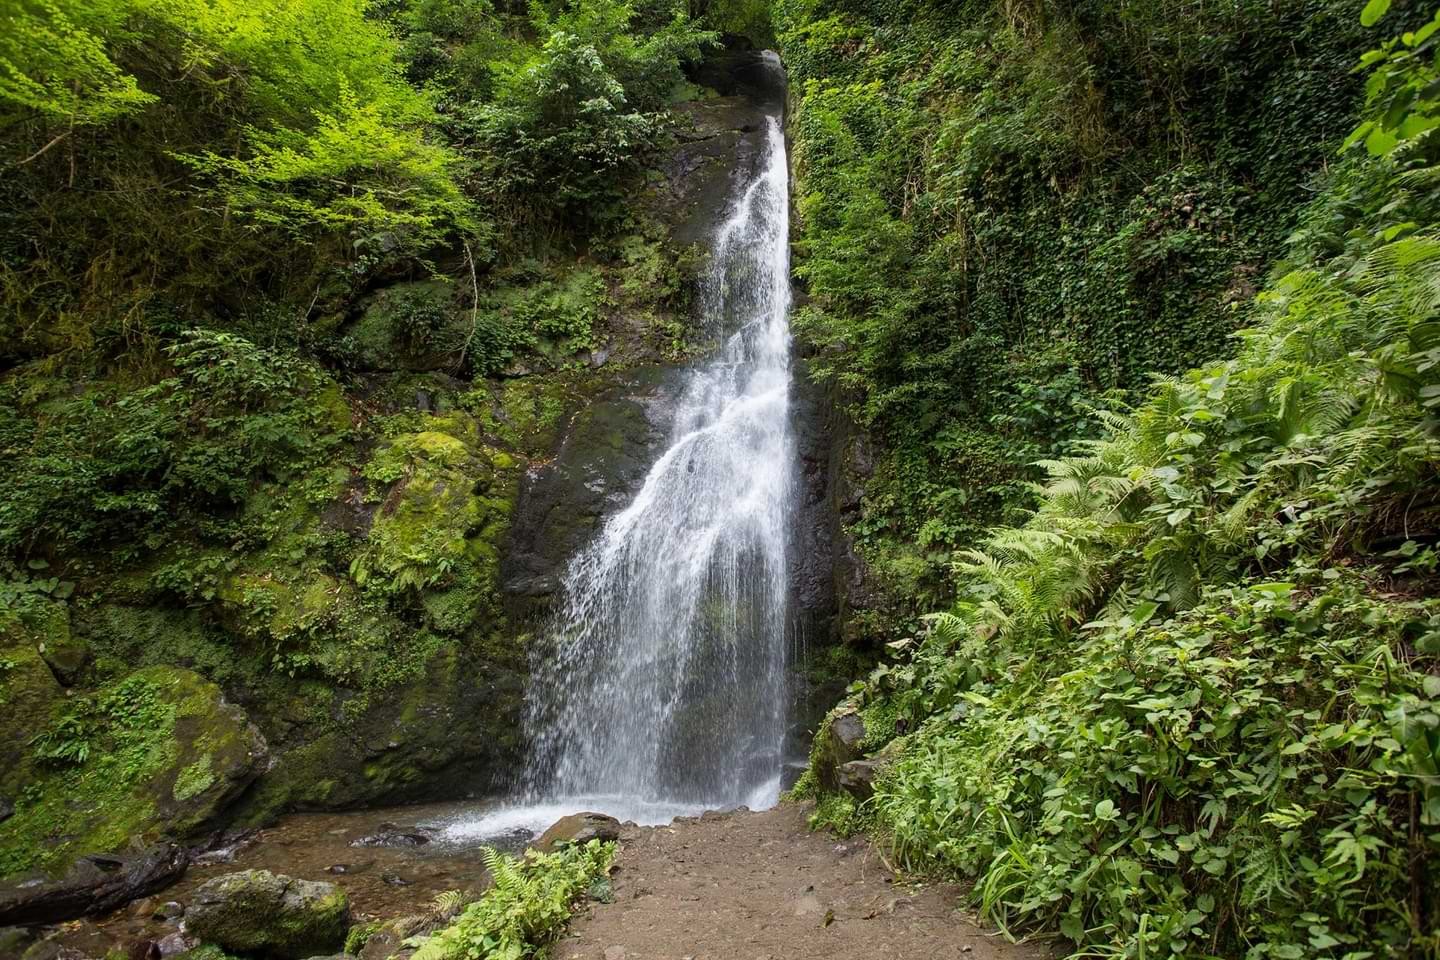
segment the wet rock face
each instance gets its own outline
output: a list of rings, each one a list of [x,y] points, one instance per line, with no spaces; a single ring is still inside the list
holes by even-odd
[[[785,92],[783,76],[757,51],[746,51],[710,58],[695,71],[694,81],[721,95],[679,105],[676,110],[681,122],[676,147],[660,165],[663,178],[641,202],[670,227],[677,248],[708,241],[726,214],[737,185],[752,180],[764,153],[766,116],[783,112]]]
[[[292,960],[336,952],[343,943],[350,922],[347,895],[332,883],[295,879],[260,869],[218,877],[201,886],[186,916],[187,931],[204,942],[214,944],[226,950]]]
[[[512,523],[510,539],[502,555],[501,579],[510,606],[522,614],[543,614],[559,587],[569,560],[593,537],[604,517],[624,506],[635,495],[669,433],[671,413],[680,384],[674,368],[642,367],[623,375],[572,416],[553,459],[528,473]]]
[[[799,461],[791,554],[792,601],[800,627],[810,641],[823,643],[831,639],[837,602],[835,583],[835,548],[839,530],[833,505],[832,491],[835,476],[832,447],[834,407],[828,390],[810,381],[804,360],[796,360],[791,394],[791,414]]]

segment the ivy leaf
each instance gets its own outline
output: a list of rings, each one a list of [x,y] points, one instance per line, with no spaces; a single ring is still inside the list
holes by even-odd
[[[1364,26],[1369,27],[1373,26],[1388,12],[1392,0],[1369,0],[1361,14],[1361,21]]]

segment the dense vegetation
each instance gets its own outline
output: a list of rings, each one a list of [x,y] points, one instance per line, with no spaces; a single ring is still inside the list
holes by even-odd
[[[940,557],[956,600],[851,693],[882,770],[870,799],[824,795],[818,821],[879,830],[911,868],[969,876],[983,914],[1012,933],[1059,929],[1080,956],[1417,957],[1440,953],[1435,891],[1440,825],[1440,613],[1436,590],[1440,265],[1435,31],[1429,12],[1366,4],[1362,21],[1405,32],[1364,56],[1365,95],[1343,81],[1361,11],[1353,4],[973,4],[985,32],[924,20],[862,44],[854,11],[800,8],[785,31],[810,59],[800,122],[813,336],[847,346],[827,361],[879,430],[879,467],[858,534],[883,565],[888,537],[937,542],[907,517],[1020,518],[984,533],[953,531],[959,550]],[[911,109],[937,140],[864,140],[878,103],[896,90],[864,73],[917,66]],[[847,265],[865,249],[900,257],[880,276]],[[1023,489],[1023,460],[1045,454],[1042,483]],[[958,491],[947,495],[906,473],[924,468]],[[909,430],[932,407],[943,426]],[[870,205],[853,219],[838,196]]]
[[[529,850],[520,859],[490,850],[485,858],[492,885],[479,899],[468,905],[455,921],[423,941],[413,957],[425,960],[518,960],[545,955],[545,948],[560,935],[575,903],[587,897],[608,901],[611,897],[608,874],[616,845],[595,840],[582,844],[569,844],[550,854]]]
[[[1116,391],[1134,396],[1155,373],[1175,374],[1227,352],[1248,301],[1289,234],[1310,183],[1352,126],[1360,82],[1351,69],[1371,42],[1349,2],[1229,0],[1217,3],[988,2],[949,4],[788,1],[778,4],[778,26],[796,97],[797,273],[812,299],[796,318],[797,330],[820,351],[814,368],[839,387],[877,446],[875,473],[856,532],[873,566],[904,606],[949,599],[949,559],[997,522],[1015,522],[1032,503],[1033,462],[1068,452],[1093,429],[1087,407]]]
[[[1012,933],[1060,931],[1080,956],[1416,957],[1440,955],[1436,852],[1440,839],[1440,438],[1440,93],[1434,8],[1401,0],[781,0],[699,4],[608,0],[0,0],[0,606],[0,871],[59,870],[84,850],[123,847],[157,821],[197,830],[250,784],[261,761],[220,694],[242,703],[285,759],[246,800],[252,820],[284,808],[392,800],[466,751],[517,745],[513,728],[453,730],[481,677],[489,717],[519,693],[496,679],[524,663],[524,632],[501,609],[496,569],[525,463],[547,456],[564,410],[585,403],[596,353],[619,326],[652,360],[685,352],[689,259],[640,201],[681,103],[700,94],[684,72],[726,33],[777,43],[791,68],[800,336],[815,371],[858,423],[847,464],[866,496],[846,522],[870,589],[846,600],[853,659],[895,651],[838,709],[859,712],[881,771],[868,798],[816,791],[819,823],[879,833],[911,870],[971,878],[983,914]],[[426,956],[534,956],[608,864],[608,847],[491,863],[497,886],[418,948]]]
[[[689,259],[639,197],[673,136],[676,104],[701,94],[683,75],[719,34],[672,1],[503,4],[462,0],[243,0],[5,0],[0,22],[0,472],[0,739],[6,740],[0,797],[21,813],[0,825],[0,860],[8,871],[65,864],[45,848],[78,830],[59,795],[67,777],[87,784],[86,809],[109,806],[101,748],[88,752],[62,701],[107,690],[137,667],[183,667],[217,683],[248,711],[284,760],[249,799],[255,819],[288,805],[338,805],[411,795],[466,747],[435,717],[452,717],[494,759],[519,749],[518,732],[503,717],[519,703],[524,630],[501,611],[496,572],[525,462],[546,452],[564,411],[601,380],[590,362],[622,319],[628,340],[620,360],[682,353]],[[107,837],[157,822],[149,806],[115,824]]]

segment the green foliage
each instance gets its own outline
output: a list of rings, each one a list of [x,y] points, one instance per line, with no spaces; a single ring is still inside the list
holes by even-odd
[[[17,799],[15,813],[0,829],[0,874],[12,874],[36,867],[62,865],[77,852],[120,849],[152,814],[152,799],[136,788],[172,761],[178,748],[173,737],[177,708],[154,676],[137,674],[80,701],[31,742],[34,758],[49,770],[50,783],[30,784]]]
[[[549,855],[530,850],[520,859],[488,849],[485,860],[492,885],[479,900],[469,905],[454,923],[420,943],[414,957],[420,960],[513,960],[544,955],[544,948],[559,935],[570,915],[573,905],[608,874],[615,845],[593,840],[584,845],[568,845]]]
[[[333,451],[340,437],[330,412],[321,402],[328,381],[317,368],[286,352],[264,349],[234,334],[196,329],[185,332],[168,351],[175,374],[136,390],[105,382],[86,392],[26,398],[27,382],[13,379],[0,387],[0,414],[17,425],[0,458],[17,480],[0,500],[0,546],[22,550],[41,542],[61,551],[110,541],[127,552],[145,547],[183,518],[185,511],[240,503],[257,477],[289,478]],[[58,383],[31,381],[42,390],[55,391]]]
[[[1440,11],[1435,18],[1416,30],[1391,39],[1379,48],[1368,52],[1362,60],[1362,66],[1371,69],[1366,88],[1367,110],[1372,118],[1361,124],[1350,136],[1347,146],[1363,141],[1371,155],[1384,156],[1403,143],[1410,143],[1440,125],[1440,94],[1425,82],[1428,67],[1433,69],[1436,55],[1432,38],[1440,27]],[[1389,8],[1389,0],[1371,0],[1364,12],[1367,27],[1377,22]]]
[[[908,662],[879,668],[858,693],[867,715],[897,716],[894,762],[877,782],[872,816],[907,864],[971,876],[982,913],[1009,932],[1058,927],[1082,956],[1402,957],[1432,955],[1440,941],[1440,919],[1428,897],[1440,858],[1440,607],[1435,598],[1436,480],[1440,458],[1433,408],[1439,403],[1440,200],[1424,134],[1375,161],[1352,155],[1300,219],[1288,262],[1255,298],[1235,358],[1156,379],[1139,404],[1098,411],[1104,435],[1044,464],[1037,511],[1024,525],[997,529],[954,565],[958,603],[933,618]],[[1435,65],[1411,59],[1401,82],[1423,88],[1434,82]]]
[[[894,595],[928,604],[948,600],[947,564],[995,523],[1018,523],[1032,504],[1033,462],[1074,452],[1076,440],[1094,433],[1087,409],[1115,392],[1134,399],[1155,372],[1173,374],[1231,350],[1241,311],[1278,253],[1307,181],[1354,123],[1352,66],[1367,42],[1349,0],[1191,4],[996,2],[977,0],[960,4],[783,0],[776,6],[779,35],[797,101],[792,114],[797,210],[796,271],[811,296],[794,320],[798,334],[817,349],[812,370],[839,387],[876,444],[875,472],[855,534],[864,555]]]
[[[66,4],[40,0],[18,0],[6,13],[7,30],[0,40],[0,100],[12,111],[25,108],[54,120],[81,125],[102,123],[139,109],[155,98],[139,88],[136,78],[127,74],[108,58],[102,36],[119,28],[125,17],[120,9],[100,4]]]
[[[697,59],[714,37],[690,21],[683,4],[662,2],[640,8],[613,0],[596,0],[568,7],[531,6],[529,28],[539,36],[536,46],[510,49],[508,55],[491,62],[486,97],[456,103],[446,128],[471,162],[470,182],[500,214],[506,241],[523,249],[534,242],[516,230],[536,231],[558,219],[591,227],[621,218],[623,195],[617,188],[656,144],[665,127],[664,109],[671,89],[682,80],[680,64]],[[472,80],[461,89],[474,89]]]

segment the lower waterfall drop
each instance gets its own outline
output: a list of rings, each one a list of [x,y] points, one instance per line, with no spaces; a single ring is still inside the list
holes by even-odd
[[[789,423],[790,353],[789,329],[788,176],[782,122],[771,115],[758,174],[744,189],[717,233],[701,299],[706,332],[722,340],[714,354],[688,371],[670,441],[631,504],[613,517],[568,567],[548,661],[536,669],[528,725],[536,748],[528,776],[531,801],[576,801],[592,808],[648,820],[703,807],[769,807],[778,800],[786,722],[788,516],[796,453]]]

